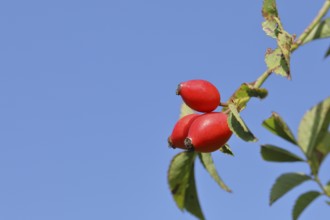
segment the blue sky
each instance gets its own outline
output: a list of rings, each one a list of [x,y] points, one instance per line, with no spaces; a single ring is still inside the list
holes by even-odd
[[[179,115],[180,97],[174,95],[178,82],[196,78],[212,81],[218,88],[224,101],[243,82],[253,81],[265,70],[264,55],[267,48],[276,46],[274,40],[266,36],[261,29],[261,1],[199,1],[195,0],[167,1],[142,0],[108,1],[62,1],[2,1],[0,9],[0,111],[0,219],[13,220],[166,219],[196,219],[188,213],[182,213],[177,209],[168,189],[166,175],[170,160],[179,150],[168,149],[166,140]],[[268,99],[262,101],[253,100],[242,114],[251,129],[259,139],[259,143],[246,143],[233,136],[229,142],[235,154],[234,158],[214,152],[214,160],[221,176],[235,193],[229,194],[221,190],[202,168],[200,164],[196,164],[196,181],[202,208],[207,219],[290,219],[292,206],[298,195],[310,189],[317,189],[315,184],[307,183],[291,192],[272,206],[268,205],[269,191],[274,181],[281,173],[295,171],[308,172],[307,166],[296,164],[272,164],[261,161],[259,144],[272,143],[299,153],[298,149],[272,135],[261,127],[261,122],[276,110],[288,123],[295,134],[304,112],[329,95],[329,59],[324,60],[323,56],[329,44],[329,40],[320,40],[300,48],[292,57],[292,81],[273,75],[264,85],[269,91]],[[285,28],[291,33],[300,34],[322,5],[323,1],[288,1],[280,0],[278,4],[280,15]],[[300,219],[329,219],[330,211],[323,199],[319,199],[304,212]],[[320,176],[324,183],[329,180],[329,157],[323,165]]]

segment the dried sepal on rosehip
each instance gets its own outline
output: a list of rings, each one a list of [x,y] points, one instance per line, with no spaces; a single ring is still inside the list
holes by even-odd
[[[232,132],[229,127],[227,121],[227,114],[220,112],[213,112],[211,113],[206,113],[200,116],[194,120],[189,129],[187,137],[184,142],[186,147],[197,152],[212,152],[217,150],[224,145],[228,141],[232,134]]]
[[[220,104],[220,94],[218,90],[213,84],[208,81],[204,80],[188,80],[190,81],[183,82],[179,84],[177,89],[176,94],[181,96],[184,102],[192,109],[196,111],[203,112],[211,112],[215,110]]]
[[[196,118],[200,116],[199,114],[191,114],[187,115],[178,120],[173,129],[172,133],[168,138],[168,143],[170,147],[175,148],[187,149],[184,143],[185,138],[186,138],[190,127],[193,122]]]

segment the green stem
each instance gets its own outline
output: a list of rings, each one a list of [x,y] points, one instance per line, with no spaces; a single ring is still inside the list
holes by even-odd
[[[299,37],[294,45],[292,45],[291,52],[292,52],[298,48],[298,47],[302,45],[304,41],[315,27],[315,26],[319,24],[319,23],[326,14],[330,8],[330,0],[326,0],[324,3],[324,4],[320,10],[317,15],[314,19],[310,24]]]
[[[271,74],[273,70],[271,69],[266,70],[256,81],[255,81],[253,86],[256,88],[260,88],[262,85]]]
[[[280,20],[278,17],[274,17],[274,19],[278,25],[280,30],[284,30],[284,29]]]
[[[228,103],[226,102],[221,102],[219,105],[219,106],[224,107],[228,107]]]
[[[319,175],[314,175],[314,179],[313,180],[318,184],[324,195],[327,195],[325,196],[330,197],[330,193],[328,192],[327,191],[321,182],[318,176]]]

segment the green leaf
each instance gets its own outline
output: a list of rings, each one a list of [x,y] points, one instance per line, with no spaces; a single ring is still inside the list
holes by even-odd
[[[277,113],[273,112],[271,116],[267,119],[263,121],[262,125],[271,132],[276,135],[283,138],[288,141],[296,145],[297,143],[297,142],[293,134],[288,126],[282,118]]]
[[[168,181],[171,193],[178,207],[182,210],[186,210],[200,219],[204,219],[204,218],[199,202],[195,183],[194,170],[194,164],[196,153],[190,152],[185,151],[178,154],[172,159],[168,172]]]
[[[268,20],[273,19],[273,17],[278,17],[278,11],[276,5],[276,1],[274,0],[264,0],[263,3],[262,10],[262,14],[264,18]]]
[[[311,167],[313,175],[314,174],[318,174],[320,166],[330,151],[330,134],[328,131],[322,140],[316,147],[311,154],[311,155],[308,161]]]
[[[295,203],[292,214],[293,218],[293,220],[297,220],[298,218],[308,205],[312,202],[319,196],[321,195],[320,192],[316,191],[309,191],[299,196]]]
[[[172,159],[168,172],[168,181],[171,192],[178,207],[182,210],[184,209],[185,205],[185,196],[187,188],[188,184],[189,186],[190,177],[192,173],[191,167],[193,166],[195,157],[197,155],[193,152],[182,152],[178,154]]]
[[[249,88],[247,89],[247,93],[249,97],[254,97],[258,98],[263,99],[268,95],[268,91],[264,88],[254,88],[253,86],[249,85],[248,84]]]
[[[228,106],[230,110],[233,115],[241,125],[244,131],[247,132],[249,130],[245,123],[242,119],[235,105],[233,104],[229,104],[229,106]]]
[[[329,97],[323,101],[315,106],[306,113],[300,123],[298,130],[298,141],[299,145],[308,158],[311,158],[313,152],[316,147],[322,140],[326,134],[329,127],[330,121],[330,97]]]
[[[268,69],[272,70],[273,73],[289,78],[287,79],[291,79],[289,63],[287,61],[280,48],[276,48],[275,50],[269,49],[267,51],[265,57],[265,61],[267,65]]]
[[[283,55],[284,59],[286,63],[285,65],[287,66],[290,71],[290,65],[291,47],[293,42],[293,38],[290,34],[283,30],[282,30],[278,32],[277,39],[278,47],[280,48]]]
[[[185,116],[190,114],[194,114],[195,113],[194,110],[193,110],[184,103],[182,103],[180,111],[180,118],[184,117]]]
[[[279,177],[277,179],[275,183],[272,187],[270,197],[270,205],[271,205],[280,198],[295,187],[306,181],[311,179],[310,177],[304,174],[300,173],[285,173],[287,174],[283,174]]]
[[[326,57],[330,56],[330,45],[326,53],[325,54],[324,58],[328,58]]]
[[[290,70],[290,64],[291,48],[293,41],[293,37],[283,29],[283,27],[279,18],[275,0],[264,0],[262,10],[262,14],[265,20],[262,24],[263,29],[267,35],[277,39],[278,48],[274,50],[268,49],[266,53],[265,59],[268,69],[275,73],[291,79]]]
[[[312,174],[315,175],[317,175],[319,173],[319,169],[322,162],[324,158],[322,154],[316,150],[315,150],[310,154],[312,155],[308,158],[308,162],[310,166]]]
[[[313,40],[319,39],[326,38],[330,37],[330,17],[322,21],[316,26],[313,29],[307,37],[302,43],[305,44]]]
[[[330,153],[330,132],[327,132],[324,136],[321,142],[320,141],[316,148],[318,151],[324,155],[328,155],[326,154]]]
[[[274,20],[267,20],[262,23],[262,27],[265,33],[269,36],[273,38],[276,38],[277,36],[278,29],[278,25],[276,21]]]
[[[190,171],[191,175],[189,175],[189,180],[187,188],[185,195],[185,209],[192,214],[198,218],[202,220],[206,219],[205,218],[201,209],[199,202],[199,200],[196,188],[195,180],[194,167],[194,162],[193,164],[190,169],[192,169]]]
[[[228,192],[231,192],[231,190],[224,182],[220,177],[219,174],[218,174],[211,155],[210,153],[200,153],[198,154],[201,162],[204,167],[211,176],[217,183],[221,188]]]
[[[247,103],[250,99],[251,98],[248,93],[249,85],[248,83],[243,83],[235,92],[231,97],[230,100],[234,103],[236,104],[238,111],[242,111],[246,106]],[[226,107],[228,108],[223,108],[223,111],[226,111],[230,108]]]
[[[262,99],[266,97],[268,95],[268,91],[266,89],[262,88],[257,88],[253,87],[253,83],[243,83],[235,92],[232,96],[231,95],[230,101],[236,105],[239,112],[243,110],[246,106],[247,102],[249,101],[251,97],[254,97]],[[228,107],[226,107],[222,109],[223,112],[228,110]]]
[[[231,111],[229,114],[228,119],[228,123],[230,128],[237,136],[245,141],[256,142],[257,140],[257,139],[252,133],[246,125],[245,123],[240,116],[234,104],[229,104],[229,108]]]
[[[233,156],[234,156],[234,154],[228,144],[226,144],[220,148],[220,150],[222,153],[227,154]]]
[[[262,145],[261,148],[261,153],[262,157],[265,161],[276,162],[299,162],[304,161],[303,159],[296,155],[282,148],[277,147],[272,145]]]

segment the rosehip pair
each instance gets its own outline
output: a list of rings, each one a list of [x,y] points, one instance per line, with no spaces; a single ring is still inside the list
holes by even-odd
[[[224,145],[228,141],[232,134],[232,133],[228,126],[227,121],[227,115],[221,112],[212,112],[210,113],[206,113],[202,115],[196,114],[192,114],[182,117],[176,124],[171,135],[168,140],[170,146],[174,148],[179,148],[184,149],[193,150],[197,152],[212,152],[218,149]]]
[[[212,152],[220,148],[228,141],[232,134],[232,133],[228,126],[226,114],[221,112],[210,112],[217,108],[220,104],[220,94],[214,85],[207,81],[203,80],[192,80],[179,84],[177,94],[181,96],[187,105],[194,110],[208,113],[202,114],[192,114],[182,117],[176,124],[168,140],[169,145],[174,148],[178,148],[192,150],[199,152]]]

